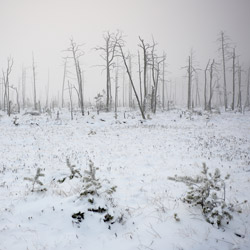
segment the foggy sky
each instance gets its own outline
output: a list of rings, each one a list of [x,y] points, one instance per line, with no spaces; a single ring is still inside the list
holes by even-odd
[[[105,88],[105,74],[101,74],[101,69],[92,66],[103,63],[97,53],[93,50],[94,46],[103,45],[102,35],[104,31],[111,31],[122,30],[126,36],[127,47],[136,53],[139,35],[151,43],[152,34],[159,45],[157,51],[161,54],[164,49],[167,54],[168,69],[171,73],[168,78],[181,77],[185,73],[181,69],[185,64],[191,48],[195,50],[196,61],[200,68],[204,68],[206,63],[209,58],[219,59],[217,40],[220,31],[224,30],[236,46],[236,51],[247,69],[250,65],[250,0],[244,0],[0,0],[0,29],[1,33],[0,68],[5,70],[7,62],[7,58],[10,54],[14,59],[14,66],[10,81],[13,85],[17,86],[21,73],[22,66],[27,67],[27,88],[32,88],[31,77],[32,52],[34,52],[37,70],[37,80],[40,92],[37,97],[43,96],[49,68],[50,74],[51,91],[55,94],[62,84],[63,64],[62,57],[67,55],[62,51],[69,47],[69,38],[73,37],[77,43],[84,43],[85,56],[81,59],[85,73],[86,94],[91,97]]]

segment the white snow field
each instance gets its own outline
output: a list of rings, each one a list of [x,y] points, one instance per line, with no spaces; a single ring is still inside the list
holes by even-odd
[[[17,115],[19,126],[13,124],[14,115],[9,117],[2,113],[0,120],[0,250],[9,250],[70,250],[78,249],[91,250],[142,250],[151,249],[156,250],[179,249],[250,249],[250,113],[241,114],[237,113],[207,114],[183,114],[179,110],[160,113],[143,122],[138,113],[133,112],[120,113],[116,121],[113,113],[92,113],[83,117],[77,114],[72,122],[68,111],[60,112],[60,119],[56,121],[56,111],[51,117],[47,114],[36,116],[25,114]],[[217,167],[224,176],[230,173],[230,177],[226,182],[226,203],[233,203],[236,209],[232,212],[233,218],[229,224],[224,223],[221,228],[206,222],[200,207],[184,203],[183,198],[187,195],[188,188],[184,183],[168,180],[172,176],[195,176],[200,174],[203,161],[212,173]],[[96,186],[101,185],[96,194],[84,193],[89,187],[87,181],[90,159],[96,169]],[[39,167],[44,175],[38,178],[42,185],[35,183],[33,191],[33,182],[23,178],[34,178]],[[66,158],[76,171],[73,177]]]

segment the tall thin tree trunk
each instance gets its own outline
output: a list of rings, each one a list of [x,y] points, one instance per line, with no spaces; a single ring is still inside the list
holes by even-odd
[[[187,107],[189,111],[191,108],[191,93],[192,77],[192,61],[190,56],[189,55],[189,59],[188,72],[188,94]]]
[[[226,105],[228,105],[227,102],[227,90],[226,75],[226,70],[225,55],[225,49],[224,38],[224,34],[225,33],[221,32],[221,40],[222,46],[221,44],[222,52],[223,68],[223,72],[224,88],[224,102],[225,110],[226,110],[228,106]]]
[[[213,69],[214,65],[214,59],[210,66],[210,84],[209,89],[210,89],[209,93],[210,95],[208,105],[209,110],[211,111],[212,107],[212,103],[213,89],[213,85],[212,87],[213,81],[213,73],[214,67]]]
[[[248,76],[247,85],[247,89],[246,98],[245,107],[249,107],[250,105],[250,67],[248,70]]]
[[[123,107],[125,107],[125,69],[123,68],[122,78],[123,90],[122,100],[123,102]]]
[[[23,110],[26,106],[26,99],[25,101],[26,97],[25,93],[26,91],[26,69],[24,68],[22,68],[22,102]]]
[[[162,70],[162,107],[164,111],[165,108],[165,60],[163,61]],[[163,57],[165,56],[163,53]]]
[[[63,76],[62,91],[62,109],[64,106],[64,93],[65,83],[67,68],[67,58],[64,63],[64,71]]]
[[[138,71],[139,75],[139,79],[140,93],[140,98],[141,104],[143,107],[142,94],[142,86],[141,71],[141,67],[140,58],[140,54],[138,50],[138,61],[139,73]]]
[[[237,105],[240,110],[241,113],[242,111],[242,105],[241,90],[241,75],[242,69],[241,71],[241,66],[238,66],[238,82],[239,86],[238,99],[238,105]]]
[[[118,66],[116,70],[115,81],[115,119],[117,119],[117,112],[118,98]]]
[[[32,53],[33,67],[32,65],[33,71],[33,93],[34,97],[33,95],[34,101],[34,109],[37,110],[37,106],[36,93],[36,75],[35,66],[34,57],[34,53]]]
[[[69,84],[69,80],[68,82],[69,95],[70,99],[70,106],[71,120],[73,120],[73,110],[72,95],[72,87],[70,83]]]
[[[235,70],[236,72],[235,67],[236,69],[235,64],[235,57],[236,59],[235,52],[235,47],[233,50],[233,58],[232,56],[233,60],[233,86],[232,101],[232,110],[234,110],[235,106],[235,72],[236,74]]]
[[[133,105],[132,102],[132,86],[133,85],[129,84],[129,106],[131,109]],[[132,79],[132,63],[131,54],[129,54],[129,67],[128,65],[129,69],[129,71]]]
[[[48,101],[49,103],[49,86],[50,82],[49,84],[50,78],[49,69],[48,71],[48,79],[46,91],[46,108],[50,107],[49,106]]]
[[[209,58],[209,60],[206,67],[204,71],[205,77],[204,92],[204,110],[208,109],[207,108],[207,71],[209,66],[210,60]]]

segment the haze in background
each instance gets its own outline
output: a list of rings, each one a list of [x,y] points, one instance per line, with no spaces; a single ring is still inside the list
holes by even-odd
[[[105,88],[105,75],[99,67],[92,67],[103,63],[98,54],[93,48],[104,43],[102,37],[104,31],[112,31],[121,30],[126,36],[127,48],[136,54],[139,35],[150,43],[153,35],[159,45],[157,49],[160,55],[164,49],[167,54],[168,71],[170,71],[168,78],[186,81],[182,76],[186,73],[181,69],[184,65],[192,47],[195,51],[195,59],[200,67],[204,68],[209,58],[219,58],[217,38],[222,29],[237,46],[236,52],[240,55],[240,59],[243,63],[246,70],[250,65],[250,0],[244,0],[0,0],[0,29],[1,33],[0,48],[0,69],[6,69],[7,57],[11,55],[14,59],[13,71],[10,80],[11,84],[17,86],[20,81],[22,67],[27,67],[27,88],[31,94],[32,88],[32,74],[31,70],[32,60],[32,51],[34,53],[37,70],[37,83],[39,87],[38,99],[45,98],[45,90],[48,80],[48,69],[50,77],[50,96],[56,96],[61,89],[63,73],[63,58],[69,54],[62,51],[69,47],[69,38],[73,37],[76,43],[85,44],[83,48],[85,55],[82,59],[82,63],[85,74],[85,96],[92,99],[96,94]],[[74,68],[70,68],[73,73]]]

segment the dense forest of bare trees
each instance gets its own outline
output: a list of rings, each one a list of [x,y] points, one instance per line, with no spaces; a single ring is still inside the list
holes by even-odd
[[[32,52],[32,62],[30,67],[22,66],[22,70],[19,83],[12,82],[11,77],[14,59],[9,56],[6,66],[2,66],[2,76],[0,80],[0,109],[10,115],[24,109],[34,110],[40,112],[56,107],[61,108],[68,108],[71,112],[71,116],[73,120],[73,110],[78,110],[85,116],[85,109],[94,109],[98,112],[103,111],[109,112],[114,111],[116,118],[118,108],[138,109],[144,120],[150,112],[154,114],[159,110],[167,110],[177,107],[181,107],[190,110],[197,108],[210,111],[224,107],[226,111],[235,111],[243,112],[246,108],[250,109],[250,69],[241,64],[240,58],[237,54],[237,48],[226,34],[222,30],[218,37],[218,52],[217,59],[208,58],[206,65],[200,68],[195,58],[193,48],[187,58],[187,65],[179,69],[185,69],[185,75],[182,82],[178,83],[171,78],[166,69],[168,59],[166,51],[158,51],[158,45],[154,38],[150,41],[145,41],[142,37],[138,36],[137,52],[129,51],[126,45],[125,37],[120,31],[114,32],[107,32],[103,33],[103,44],[95,47],[92,53],[99,53],[103,64],[92,66],[101,66],[100,71],[105,71],[105,89],[100,89],[93,101],[85,101],[84,97],[87,96],[88,90],[84,88],[84,71],[82,62],[84,54],[84,47],[70,38],[69,47],[63,53],[64,62],[62,70],[62,81],[60,93],[57,98],[49,99],[49,73],[48,77],[48,83],[44,100],[38,100],[37,91],[37,67],[34,54]],[[31,68],[33,95],[27,95],[28,84],[26,75],[28,68]]]

